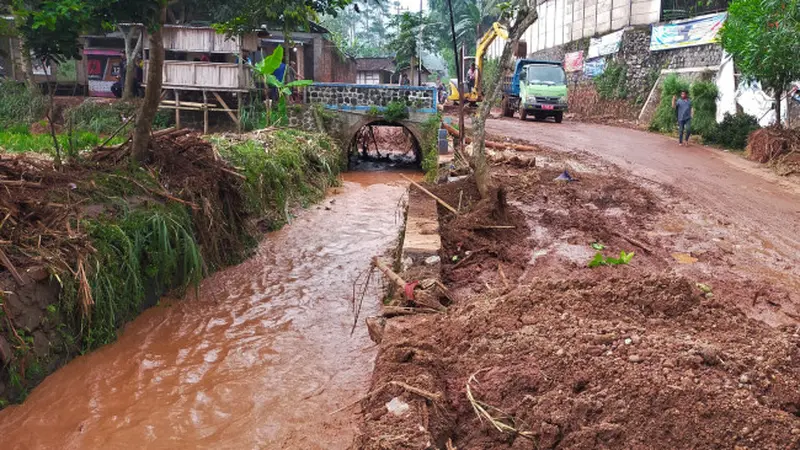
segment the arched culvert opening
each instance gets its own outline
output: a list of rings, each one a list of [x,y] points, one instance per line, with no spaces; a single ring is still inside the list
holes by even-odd
[[[416,136],[407,127],[400,123],[380,120],[376,120],[368,123],[359,128],[354,135],[349,148],[350,170],[379,170],[413,168],[417,169],[421,167],[422,153],[420,144]]]

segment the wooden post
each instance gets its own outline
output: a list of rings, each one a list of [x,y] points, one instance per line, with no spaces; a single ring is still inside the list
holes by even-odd
[[[177,129],[181,129],[180,110],[181,106],[180,105],[179,91],[176,89],[175,91],[174,89],[175,103],[176,101],[175,107],[176,105],[175,114],[175,128]]]
[[[209,116],[208,105],[207,94],[205,90],[202,91],[203,96],[203,100],[204,128],[204,134],[208,134],[209,122]]]
[[[241,121],[242,113],[242,94],[241,92],[237,92],[237,116],[239,120],[237,124],[237,130],[242,133],[242,125]]]

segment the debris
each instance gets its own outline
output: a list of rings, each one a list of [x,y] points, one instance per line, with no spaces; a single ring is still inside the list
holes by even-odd
[[[612,234],[625,240],[635,246],[641,248],[644,252],[648,254],[652,254],[653,252],[649,247],[649,246],[640,241],[623,234],[616,231],[611,231]]]
[[[392,400],[386,403],[386,407],[389,413],[399,417],[404,415],[410,408],[410,406],[398,397],[394,397]]]
[[[698,262],[698,258],[693,257],[689,254],[676,252],[671,254],[674,260],[680,264],[693,264]]]
[[[438,264],[442,261],[441,260],[440,256],[436,255],[434,255],[425,259],[425,261],[424,261],[426,265],[434,265]]]
[[[5,252],[3,250],[0,246],[0,262],[11,274],[15,280],[18,285],[23,285],[24,281],[14,265],[9,259]]]
[[[454,214],[458,215],[459,213],[458,211],[443,200],[428,190],[406,176],[400,173],[400,176],[410,182],[414,186],[421,190],[422,192],[436,200],[440,204]]]
[[[572,182],[576,180],[571,176],[567,170],[564,170],[558,177],[554,179],[554,181],[567,182]]]
[[[643,361],[643,359],[640,355],[634,354],[635,355],[631,355],[628,357],[628,361],[635,363],[638,363]]]

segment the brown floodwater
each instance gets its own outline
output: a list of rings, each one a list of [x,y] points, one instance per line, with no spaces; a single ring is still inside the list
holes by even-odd
[[[192,293],[179,300],[162,300],[159,306],[149,309],[126,328],[117,342],[74,360],[47,378],[22,404],[0,411],[0,449],[170,449],[193,448],[236,449],[344,449],[351,444],[357,424],[352,409],[336,414],[330,414],[366,393],[376,351],[363,325],[363,318],[377,311],[381,292],[375,286],[364,300],[360,323],[351,336],[353,317],[351,302],[354,279],[369,266],[371,256],[384,253],[397,238],[402,219],[398,207],[407,185],[396,172],[355,172],[346,174],[343,187],[334,189],[322,204],[298,213],[298,217],[282,230],[268,235],[250,260],[217,273],[202,282],[198,296]]]

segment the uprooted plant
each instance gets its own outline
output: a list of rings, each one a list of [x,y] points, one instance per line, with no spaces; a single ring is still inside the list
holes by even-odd
[[[602,253],[598,251],[595,255],[593,259],[588,263],[588,268],[594,268],[602,266],[608,266],[625,265],[629,264],[633,257],[636,252],[632,252],[626,253],[623,249],[620,253],[619,258],[611,257],[605,257]]]

